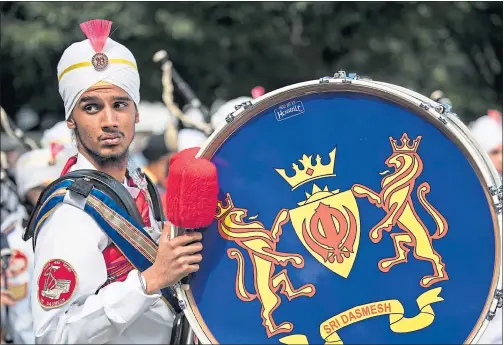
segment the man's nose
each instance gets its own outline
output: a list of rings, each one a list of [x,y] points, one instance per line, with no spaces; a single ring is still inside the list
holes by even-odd
[[[118,121],[118,117],[116,113],[112,107],[107,106],[103,109],[104,115],[103,114],[102,128],[111,128],[118,127],[119,125]]]

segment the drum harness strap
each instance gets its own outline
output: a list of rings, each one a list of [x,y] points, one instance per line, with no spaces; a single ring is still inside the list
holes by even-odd
[[[34,249],[42,226],[59,203],[66,203],[81,209],[93,218],[130,263],[135,268],[141,272],[147,269],[154,263],[158,247],[141,225],[143,221],[132,197],[124,186],[107,174],[93,170],[77,170],[64,175],[49,185],[42,193],[34,210],[31,215],[26,229],[23,238],[27,242],[31,237]],[[163,224],[165,220],[159,195],[151,180],[146,176],[148,190],[152,200],[153,211],[155,220]],[[173,288],[166,288],[161,290],[162,298],[173,312],[178,313],[182,311]]]

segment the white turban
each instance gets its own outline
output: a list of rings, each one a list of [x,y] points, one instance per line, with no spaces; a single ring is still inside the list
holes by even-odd
[[[471,129],[472,133],[475,138],[486,152],[490,152],[495,149],[498,145],[502,144],[502,134],[503,136],[502,125],[494,118],[486,115],[479,118],[475,121],[470,124],[469,127]]]
[[[214,129],[219,128],[224,122],[227,115],[235,111],[236,111],[235,106],[239,105],[245,102],[253,100],[249,97],[242,96],[228,101],[221,106],[211,117],[211,124]]]
[[[100,52],[106,55],[108,59],[108,65],[102,70],[96,70],[92,63],[93,56],[97,53],[94,49],[89,39],[74,43],[65,50],[58,64],[57,68],[59,84],[59,91],[64,103],[66,120],[70,116],[77,102],[83,93],[88,89],[99,82],[106,82],[117,86],[124,90],[138,106],[140,99],[140,81],[136,61],[132,53],[126,47],[110,38],[106,38],[106,42],[103,48]]]
[[[29,151],[20,156],[16,164],[15,171],[15,178],[18,189],[19,197],[24,198],[29,190],[33,188],[46,185],[57,179],[60,175],[68,159],[76,151],[72,150],[64,150],[59,152],[54,159],[51,150],[46,148]]]
[[[178,134],[178,151],[181,151],[187,148],[196,147],[201,147],[207,139],[207,136],[202,132],[195,129],[191,129],[185,128],[180,130]]]
[[[63,146],[66,148],[75,148],[72,138],[72,131],[68,127],[66,121],[61,121],[49,129],[43,132],[41,140],[41,146],[44,148],[50,148],[52,144],[58,144]]]

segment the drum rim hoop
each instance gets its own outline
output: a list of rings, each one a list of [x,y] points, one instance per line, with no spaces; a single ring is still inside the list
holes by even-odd
[[[439,129],[454,142],[468,160],[479,179],[487,198],[493,219],[496,244],[496,257],[491,286],[485,305],[475,325],[463,344],[476,344],[490,322],[485,318],[496,300],[495,293],[498,289],[502,290],[502,249],[501,245],[502,211],[498,215],[493,206],[498,202],[498,197],[490,195],[489,186],[503,186],[496,170],[491,163],[488,156],[472,136],[469,129],[452,113],[440,114],[435,109],[440,104],[424,96],[406,88],[392,84],[369,80],[350,80],[330,77],[329,82],[320,83],[319,79],[290,85],[268,93],[256,99],[252,100],[249,106],[243,106],[231,113],[233,119],[230,123],[225,122],[213,132],[198,152],[197,157],[204,157],[210,159],[226,141],[233,134],[250,120],[267,109],[286,102],[291,99],[311,94],[330,92],[350,92],[369,95],[384,99],[403,107],[423,117]],[[178,297],[187,305],[184,311],[189,322],[199,340],[204,343],[219,344],[201,316],[190,288],[177,290]],[[446,121],[445,125],[440,125],[442,120]],[[175,227],[176,231],[181,231]]]

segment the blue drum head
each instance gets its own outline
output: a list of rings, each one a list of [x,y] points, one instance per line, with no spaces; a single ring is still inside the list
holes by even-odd
[[[352,344],[427,344],[470,343],[484,320],[495,289],[500,262],[498,223],[489,191],[473,158],[460,140],[447,129],[445,124],[401,95],[350,87],[337,89],[315,85],[277,94],[245,111],[217,133],[201,152],[217,166],[220,186],[219,202],[214,223],[203,232],[203,261],[197,274],[193,277],[187,299],[201,331],[210,342],[230,344],[307,344],[311,343]]]

